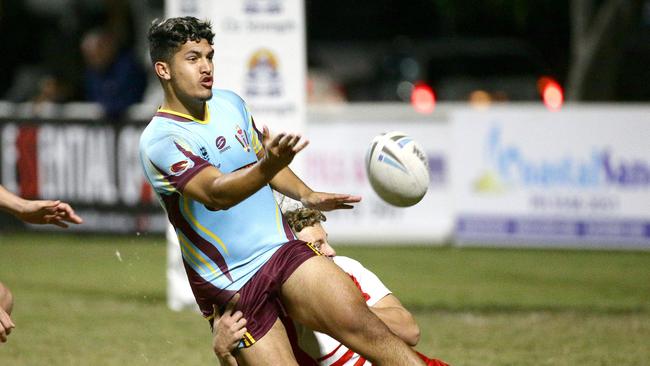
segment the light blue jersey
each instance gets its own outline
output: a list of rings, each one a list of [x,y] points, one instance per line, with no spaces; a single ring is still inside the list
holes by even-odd
[[[274,198],[271,188],[267,185],[240,203],[226,210],[214,210],[198,202],[183,196],[183,190],[188,181],[200,171],[210,165],[214,166],[224,173],[229,173],[253,164],[257,161],[256,153],[262,149],[259,133],[243,100],[233,92],[214,89],[212,98],[206,103],[205,120],[201,121],[180,113],[160,109],[145,129],[140,140],[140,158],[147,178],[157,195],[177,233],[186,270],[197,302],[206,317],[212,313],[212,304],[222,305],[253,276],[281,245],[294,238]]]

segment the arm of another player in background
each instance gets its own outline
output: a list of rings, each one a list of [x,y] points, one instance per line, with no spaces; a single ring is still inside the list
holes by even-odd
[[[13,305],[13,300],[11,292],[0,282],[0,343],[3,343],[7,341],[7,337],[11,332],[15,325],[10,317]]]
[[[389,328],[395,334],[409,345],[414,347],[419,342],[420,334],[420,329],[410,312],[404,308],[400,301],[393,294],[388,294],[372,306],[369,309],[382,320]]]
[[[219,361],[221,366],[238,366],[236,358],[232,355],[232,351],[236,349],[242,338],[247,331],[245,327],[246,320],[240,310],[233,313],[235,306],[239,299],[240,294],[235,294],[226,306],[224,313],[219,316],[218,308],[214,305],[213,336],[213,350]]]
[[[287,166],[276,174],[270,182],[271,187],[275,190],[293,199],[300,201],[305,207],[317,209],[323,211],[330,211],[336,209],[350,209],[354,207],[349,203],[355,203],[360,201],[362,197],[345,194],[339,194],[320,192],[315,192],[310,188]],[[267,126],[263,126],[262,138],[264,147],[267,147],[267,142],[271,137]],[[258,153],[258,158],[262,159],[266,154],[263,147]]]
[[[66,203],[60,201],[40,200],[27,200],[15,195],[0,185],[0,209],[10,213],[23,221],[34,224],[53,224],[65,228],[69,226],[65,222],[80,224],[84,221],[75,214],[73,209]]]
[[[237,204],[247,198],[270,182],[274,176],[291,162],[296,154],[306,147],[307,141],[301,142],[301,136],[281,133],[270,140],[263,156],[254,165],[226,174],[220,172],[217,168],[210,166],[203,169],[190,179],[184,189],[183,194],[208,206],[215,209],[227,209]]]

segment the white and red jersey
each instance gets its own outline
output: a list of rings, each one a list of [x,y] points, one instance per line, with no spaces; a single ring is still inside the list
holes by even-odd
[[[321,366],[352,366],[371,365],[371,363],[333,338],[326,334],[312,331],[296,324],[298,329],[299,347],[313,358],[316,359]],[[375,305],[379,300],[392,293],[379,279],[376,275],[364,267],[362,264],[355,260],[347,257],[336,256],[332,258],[336,264],[349,274],[352,279],[363,294],[369,307]]]

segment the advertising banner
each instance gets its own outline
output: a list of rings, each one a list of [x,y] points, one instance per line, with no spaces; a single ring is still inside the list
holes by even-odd
[[[650,139],[650,108],[636,107],[592,106],[567,108],[559,113],[551,113],[542,107],[507,107],[483,111],[458,111],[453,118],[453,146],[452,177],[456,207],[456,239],[459,244],[516,245],[650,248]]]
[[[412,121],[401,121],[398,125],[393,121],[378,120],[348,121],[343,117],[338,121],[329,121],[325,123],[315,123],[308,125],[307,134],[310,138],[310,144],[304,152],[305,170],[301,176],[315,190],[361,195],[364,199],[351,210],[342,210],[326,213],[328,218],[325,225],[332,238],[332,243],[341,242],[363,244],[387,244],[396,245],[414,243],[439,244],[449,238],[453,230],[452,201],[449,182],[449,153],[451,149],[451,132],[448,124],[434,122],[424,119]],[[418,204],[407,208],[394,207],[382,201],[372,189],[368,180],[365,165],[367,149],[375,135],[397,129],[406,133],[417,141],[427,153],[431,180],[427,194]]]
[[[119,125],[105,124],[95,121],[83,121],[0,119],[0,183],[12,192],[29,199],[60,199],[71,203],[79,215],[84,218],[84,224],[71,226],[70,230],[80,231],[133,233],[143,231],[163,232],[166,224],[166,219],[149,185],[144,178],[138,155],[138,142],[144,123],[135,121]],[[33,230],[49,230],[48,226],[32,225]],[[4,214],[2,222],[7,224],[11,222]]]

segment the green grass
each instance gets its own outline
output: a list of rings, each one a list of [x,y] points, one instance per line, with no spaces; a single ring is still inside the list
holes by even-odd
[[[565,251],[433,248],[341,247],[338,254],[354,257],[376,273],[415,315],[423,332],[418,350],[458,365],[650,365],[650,272],[650,252]],[[13,318],[17,326],[8,343],[0,345],[0,365],[206,365],[217,364],[210,350],[210,337],[206,322],[194,312],[177,313],[168,310],[165,303],[165,243],[162,237],[135,236],[131,237],[73,236],[56,233],[50,235],[0,234],[0,280],[11,288],[16,298]]]

